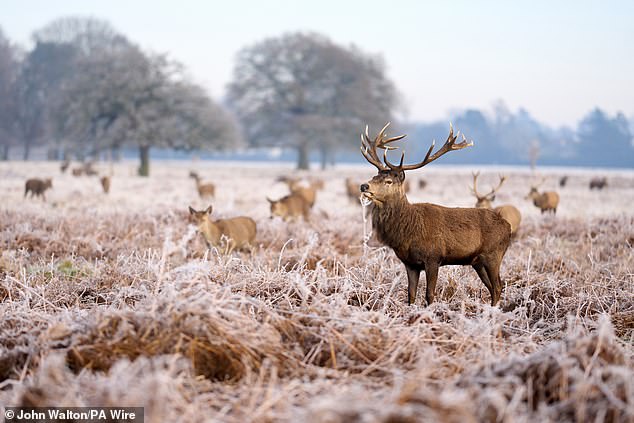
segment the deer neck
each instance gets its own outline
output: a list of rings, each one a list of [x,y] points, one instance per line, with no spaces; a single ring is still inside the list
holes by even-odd
[[[199,229],[203,234],[208,243],[213,245],[217,245],[220,241],[221,233],[218,227],[215,223],[208,219],[200,223]]]
[[[378,239],[390,247],[395,248],[399,246],[402,237],[401,235],[408,225],[413,211],[411,210],[413,206],[409,203],[405,195],[395,196],[380,204],[375,204],[372,210],[372,217],[373,227],[377,232]]]

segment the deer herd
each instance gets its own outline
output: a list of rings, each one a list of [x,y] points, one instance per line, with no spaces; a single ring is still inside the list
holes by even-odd
[[[424,167],[445,154],[472,146],[463,135],[460,142],[451,125],[446,142],[435,151],[433,142],[420,162],[404,165],[405,153],[401,151],[400,162],[396,165],[389,160],[387,151],[399,149],[393,144],[403,139],[405,135],[390,137],[386,135],[389,122],[372,139],[367,126],[361,134],[361,153],[366,160],[377,169],[377,174],[367,182],[345,178],[345,192],[351,201],[370,207],[372,225],[378,241],[392,249],[405,268],[408,282],[407,299],[409,305],[416,301],[421,270],[425,272],[426,285],[425,298],[427,305],[434,301],[436,283],[440,267],[448,265],[467,265],[472,267],[490,294],[491,305],[497,305],[503,286],[500,274],[500,267],[505,253],[520,227],[522,213],[512,204],[493,205],[497,195],[507,178],[501,175],[496,185],[483,195],[477,188],[479,172],[472,173],[473,183],[470,189],[476,201],[474,208],[455,208],[427,203],[410,203],[406,194],[411,190],[405,173]],[[230,254],[237,250],[250,251],[256,246],[257,224],[251,217],[244,216],[212,220],[212,205],[200,211],[189,206],[190,218],[209,248],[215,248],[223,254]],[[302,179],[283,175],[276,181],[287,185],[288,194],[275,200],[267,197],[270,207],[270,218],[280,217],[286,223],[301,220],[308,222],[319,191],[325,188],[321,179]],[[549,212],[556,214],[559,203],[559,193],[552,191],[538,191],[546,179],[531,187],[525,199],[531,201],[542,213]],[[90,162],[70,169],[73,176],[98,176],[103,192],[109,194],[112,174],[100,176]],[[52,187],[52,179],[31,178],[26,181],[24,196],[39,197],[46,201],[45,192]],[[197,172],[191,171],[188,176],[194,180],[196,191],[202,200],[212,200],[216,194],[216,186],[208,181],[203,181]],[[589,188],[600,190],[607,186],[607,178],[595,178],[590,181]],[[427,181],[419,178],[417,186],[421,191],[428,185]],[[70,166],[70,161],[64,161],[59,169],[64,173]],[[563,176],[558,182],[562,189],[568,181],[568,176]]]

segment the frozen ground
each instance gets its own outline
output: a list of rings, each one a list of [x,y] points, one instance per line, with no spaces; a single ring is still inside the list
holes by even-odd
[[[103,194],[96,178],[61,175],[55,163],[0,163],[0,405],[88,405],[145,406],[146,421],[360,421],[634,421],[634,211],[634,171],[607,172],[609,186],[603,191],[588,191],[588,180],[602,170],[542,169],[538,176],[546,176],[545,189],[558,189],[562,201],[556,217],[542,215],[524,197],[536,176],[522,168],[448,168],[433,165],[407,176],[414,183],[410,201],[426,201],[451,206],[472,206],[469,190],[472,170],[482,170],[479,185],[484,192],[502,170],[508,179],[495,204],[513,203],[524,215],[519,235],[508,251],[501,272],[506,285],[499,307],[489,307],[486,290],[470,268],[445,266],[440,272],[437,302],[429,306],[406,306],[405,270],[389,249],[373,246],[365,251],[362,245],[363,223],[360,205],[345,198],[344,178],[350,176],[362,182],[374,174],[370,166],[346,166],[312,174],[325,180],[310,223],[287,224],[269,219],[267,198],[285,195],[285,186],[274,182],[277,176],[292,172],[291,167],[204,162],[155,162],[150,179],[134,177],[136,162],[114,165],[111,194]],[[201,208],[209,203],[198,199],[189,169],[217,185],[217,196],[212,202],[215,216],[249,215],[258,222],[258,247],[252,254],[238,253],[226,258],[206,249],[187,220],[187,205]],[[55,178],[46,202],[23,198],[24,180],[35,176]],[[564,173],[571,177],[561,190],[557,181]],[[417,188],[420,177],[429,183],[423,191]]]

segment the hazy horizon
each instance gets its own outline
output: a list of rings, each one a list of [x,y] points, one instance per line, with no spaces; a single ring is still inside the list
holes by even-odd
[[[261,2],[237,1],[219,4],[192,1],[170,2],[152,2],[141,0],[129,4],[121,1],[100,2],[23,0],[6,3],[0,24],[9,40],[28,47],[31,33],[57,18],[65,16],[90,16],[107,20],[133,41],[152,51],[165,52],[186,65],[193,78],[207,87],[214,98],[221,98],[232,75],[233,59],[239,49],[264,38],[292,31],[319,32],[344,45],[355,44],[367,52],[381,54],[386,62],[389,74],[403,95],[407,119],[427,122],[447,117],[451,110],[473,108],[491,111],[493,102],[501,100],[512,110],[523,107],[538,120],[553,126],[574,125],[595,106],[611,114],[621,111],[630,118],[634,115],[634,56],[626,53],[623,46],[634,45],[634,32],[628,20],[634,15],[634,3],[615,1],[601,4],[590,2],[533,2],[521,5],[499,1],[436,3],[401,1],[391,3],[389,9],[374,2],[335,2],[331,0],[316,2],[295,2],[280,0]]]

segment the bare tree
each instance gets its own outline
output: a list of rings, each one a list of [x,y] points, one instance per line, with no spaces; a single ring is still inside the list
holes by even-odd
[[[147,55],[132,44],[82,58],[77,66],[79,76],[73,80],[64,93],[66,117],[60,120],[62,131],[73,136],[88,152],[96,152],[109,148],[117,148],[123,145],[133,145],[139,148],[140,165],[139,174],[146,177],[149,173],[149,153],[152,146],[179,148],[225,147],[237,142],[237,132],[230,116],[211,100],[203,89],[187,81],[183,74],[181,65],[161,55]]]
[[[0,160],[8,160],[9,150],[15,139],[16,106],[16,83],[19,67],[18,54],[17,50],[4,35],[0,28],[0,149]]]
[[[349,140],[352,147],[356,139],[356,129],[366,123],[375,124],[390,119],[397,100],[396,91],[392,83],[386,76],[383,62],[379,57],[367,55],[355,47],[345,48],[335,44],[325,37],[317,34],[294,33],[264,40],[240,51],[235,65],[233,79],[228,88],[228,100],[244,127],[247,138],[253,145],[290,147],[298,150],[298,168],[307,170],[310,148],[317,148],[326,156],[334,148]]]

